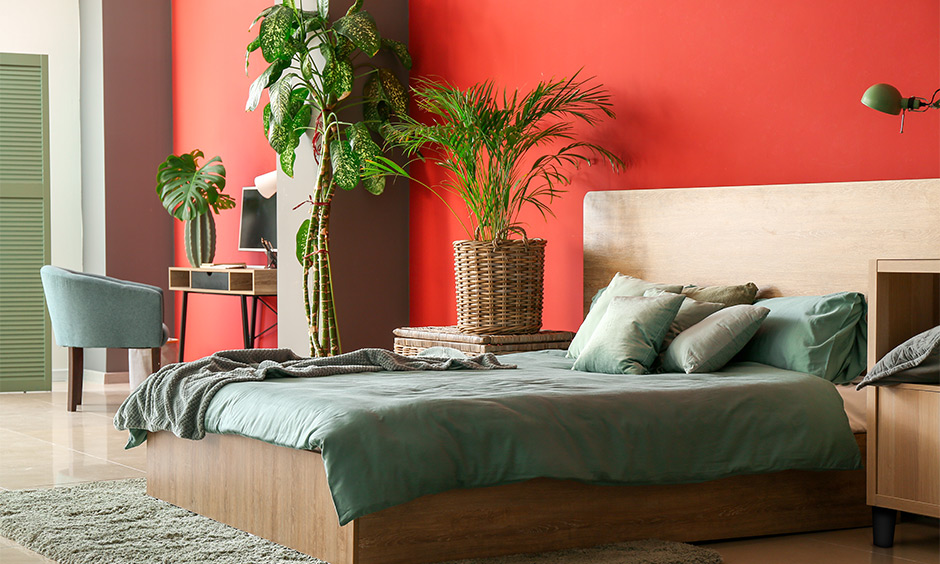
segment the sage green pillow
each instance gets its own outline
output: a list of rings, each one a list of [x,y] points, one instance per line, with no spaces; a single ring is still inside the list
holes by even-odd
[[[661,351],[665,351],[674,339],[678,335],[683,331],[700,322],[713,313],[725,307],[722,303],[701,302],[688,297],[685,297],[675,318],[671,324],[664,338],[660,348]],[[644,296],[656,296],[666,294],[662,290],[656,289],[651,289],[644,292]]]
[[[867,326],[865,318],[867,308],[864,296],[855,292],[842,292],[821,296],[802,296],[762,299],[756,303],[771,310],[770,314],[753,339],[741,353],[740,360],[758,362],[785,369],[816,375],[838,384],[850,382],[865,370],[867,359]]]
[[[573,366],[574,370],[615,374],[646,374],[659,354],[661,342],[678,311],[684,298],[680,295],[667,294],[654,297],[617,297],[612,299],[591,337]]]
[[[771,310],[763,307],[741,304],[719,310],[679,334],[665,351],[663,357],[663,368],[666,372],[705,373],[719,370],[741,350],[755,334]]]
[[[603,292],[595,296],[596,299],[571,343],[567,353],[567,358],[576,358],[580,355],[611,302],[616,297],[641,297],[647,289],[656,288],[679,295],[682,289],[682,285],[674,285],[653,283],[618,273],[617,272]]]
[[[758,286],[752,282],[742,285],[712,286],[701,287],[693,286],[687,286],[682,289],[683,294],[695,300],[707,302],[719,303],[729,306],[745,304],[750,305],[754,303],[758,292]]]

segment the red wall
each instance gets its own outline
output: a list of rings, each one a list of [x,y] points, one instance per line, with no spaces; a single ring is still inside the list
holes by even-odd
[[[267,0],[245,0],[237,2],[222,0],[174,0],[172,17],[173,35],[173,151],[179,153],[199,148],[209,157],[220,155],[227,170],[226,192],[240,202],[242,187],[254,185],[254,177],[275,168],[276,157],[263,136],[260,112],[246,113],[244,109],[248,88],[253,77],[263,70],[263,60],[252,58],[251,79],[244,73],[244,51],[254,34],[247,31],[249,24],[260,11],[271,3]],[[189,300],[185,360],[193,360],[220,350],[242,348],[241,317],[238,297],[191,294]],[[244,262],[248,264],[265,264],[264,253],[237,251],[237,240],[240,206],[216,215],[217,241],[215,262]],[[175,265],[188,265],[182,241],[183,224],[176,222]],[[265,347],[277,347],[276,329],[266,335],[255,345]],[[277,320],[260,305],[259,330]],[[180,319],[181,300],[177,295],[177,319]]]
[[[546,223],[532,215],[528,235],[547,238],[545,327],[577,328],[582,318],[581,205],[587,190],[849,181],[940,176],[940,112],[908,115],[903,136],[898,134],[899,119],[864,108],[858,101],[867,86],[881,81],[897,85],[905,95],[929,96],[940,84],[940,4],[935,0],[913,0],[900,9],[897,3],[871,0],[796,0],[788,2],[745,2],[738,0],[600,0],[585,4],[538,0],[410,0],[409,45],[416,63],[411,76],[438,75],[464,87],[488,78],[511,88],[530,89],[542,78],[568,76],[583,66],[585,75],[594,75],[612,92],[619,119],[584,133],[587,138],[605,143],[632,161],[629,169],[619,176],[598,165],[578,172],[568,193],[552,205],[557,217]],[[451,241],[464,237],[446,208],[427,191],[414,188],[411,199],[411,324],[418,325],[455,323]],[[432,172],[415,166],[413,174],[433,182],[440,179]]]

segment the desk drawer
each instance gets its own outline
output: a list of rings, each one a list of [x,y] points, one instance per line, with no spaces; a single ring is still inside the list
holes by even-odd
[[[229,290],[229,272],[215,272],[193,271],[191,274],[191,288],[196,289]]]

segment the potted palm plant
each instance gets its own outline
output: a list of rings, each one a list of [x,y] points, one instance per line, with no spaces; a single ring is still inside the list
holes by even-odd
[[[336,188],[351,190],[361,184],[370,194],[382,194],[386,178],[365,173],[364,163],[384,153],[372,134],[382,132],[391,118],[407,113],[407,90],[389,69],[374,65],[370,60],[381,51],[391,52],[405,68],[411,68],[411,57],[404,43],[380,36],[374,18],[362,8],[363,0],[355,0],[343,16],[331,21],[329,0],[316,0],[314,10],[305,10],[301,0],[284,0],[263,10],[254,22],[261,20],[257,37],[248,45],[246,57],[259,48],[268,66],[250,86],[246,110],[251,111],[259,106],[263,91],[267,90],[270,102],[263,109],[263,127],[270,146],[278,153],[281,169],[292,177],[296,150],[304,133],[311,132],[315,158],[319,165],[318,177],[309,198],[310,216],[298,229],[296,254],[302,266],[303,278],[302,284],[311,356],[330,356],[341,352],[333,295],[329,248],[329,222],[332,199]],[[361,105],[362,121],[347,122],[342,110]],[[360,94],[353,97],[354,80],[358,77],[366,78]]]
[[[552,214],[550,204],[570,182],[569,169],[602,156],[617,171],[625,165],[621,158],[598,144],[577,139],[575,124],[597,125],[604,117],[614,118],[609,92],[589,79],[579,79],[577,72],[572,78],[543,81],[526,94],[498,90],[492,82],[483,82],[464,91],[446,82],[419,80],[415,90],[418,110],[427,116],[427,122],[407,116],[387,129],[386,138],[419,159],[429,159],[450,173],[440,188],[458,195],[469,211],[469,224],[455,212],[469,239],[454,242],[458,328],[464,332],[486,334],[535,333],[541,329],[544,254],[545,240],[527,238],[520,216],[523,209],[534,208],[545,217]],[[379,157],[370,163],[370,172],[409,176],[392,161]],[[428,187],[445,202],[443,194],[433,187]]]
[[[235,206],[234,198],[224,193],[226,169],[217,155],[200,166],[199,159],[205,156],[199,149],[179,155],[170,154],[158,168],[156,192],[163,205],[170,215],[184,222],[184,244],[188,260],[194,268],[213,260],[215,251],[216,232],[213,214]]]

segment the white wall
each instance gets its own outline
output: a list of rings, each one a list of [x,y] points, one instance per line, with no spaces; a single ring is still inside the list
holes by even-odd
[[[81,270],[83,266],[81,196],[80,45],[79,6],[78,0],[46,0],[41,3],[6,0],[0,0],[0,10],[6,23],[0,37],[0,52],[14,53],[47,54],[49,63],[50,174],[51,256],[53,264],[67,268]],[[52,346],[52,370],[63,370],[67,368],[67,357],[64,349]]]

